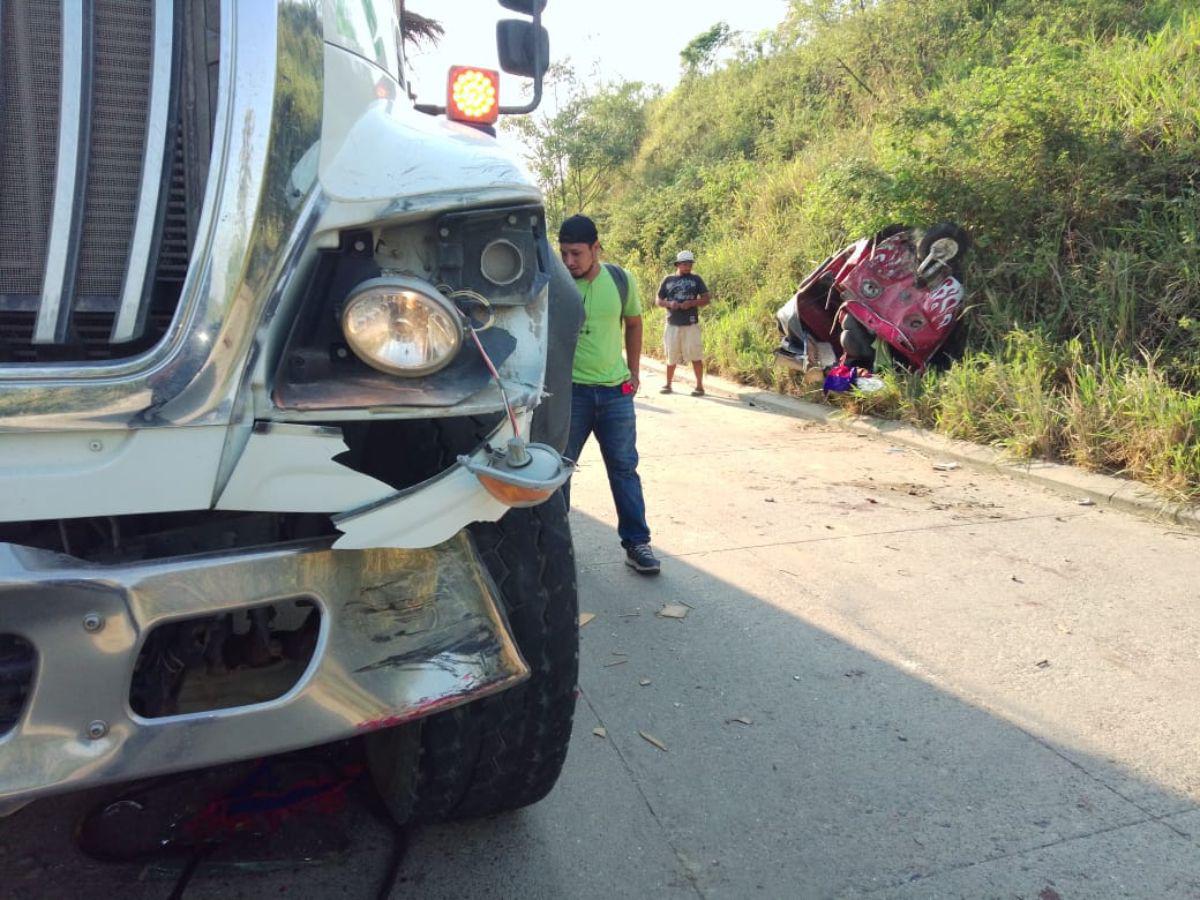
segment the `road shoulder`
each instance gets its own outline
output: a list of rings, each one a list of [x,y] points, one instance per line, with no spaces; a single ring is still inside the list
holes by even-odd
[[[1015,460],[1001,451],[965,441],[953,440],[902,422],[848,414],[838,409],[747,386],[711,374],[705,376],[705,389],[708,394],[787,416],[828,423],[853,432],[883,439],[918,450],[938,459],[980,469],[993,471],[1072,496],[1082,503],[1117,509],[1159,522],[1165,522],[1200,531],[1200,507],[1184,504],[1172,504],[1142,485],[1127,479],[1085,471],[1068,465],[1053,462]],[[664,365],[654,358],[642,357],[642,372],[665,377]],[[691,383],[681,368],[675,380]]]

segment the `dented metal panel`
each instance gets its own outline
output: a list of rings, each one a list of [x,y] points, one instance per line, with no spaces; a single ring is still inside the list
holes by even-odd
[[[99,566],[44,551],[0,543],[0,622],[32,643],[38,655],[38,671],[24,712],[15,727],[0,739],[0,806],[35,796],[287,751],[390,726],[502,690],[528,676],[528,670],[506,628],[492,583],[465,533],[432,549],[336,552],[319,543],[168,560],[130,566]],[[297,686],[279,699],[247,706],[147,720],[131,712],[128,697],[131,672],[146,634],[163,622],[228,611],[299,595],[310,598],[320,610],[321,626],[313,658]],[[93,617],[102,624],[97,630],[80,627],[80,622]]]
[[[344,535],[333,544],[335,549],[356,549],[372,547],[418,548],[431,546],[445,540],[470,522],[499,520],[509,508],[487,493],[473,474],[460,464],[440,476],[365,509],[333,518],[335,525]]]
[[[335,525],[344,535],[334,543],[334,549],[356,549],[372,547],[422,548],[432,546],[448,539],[470,522],[497,521],[510,509],[490,495],[474,475],[463,465],[457,464],[436,477],[363,508],[349,511],[333,519]],[[488,444],[503,447],[514,432],[506,421],[490,436]],[[472,454],[469,459],[481,465],[488,460],[488,452],[485,446]],[[523,433],[528,431],[531,415],[517,417]]]
[[[390,485],[336,463],[333,458],[348,450],[339,428],[293,424],[258,423],[222,492],[216,508],[226,510],[278,512],[335,512],[373,503],[394,493]]]

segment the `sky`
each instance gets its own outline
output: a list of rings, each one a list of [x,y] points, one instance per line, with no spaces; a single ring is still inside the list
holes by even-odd
[[[788,0],[588,0],[549,0],[542,20],[550,35],[551,59],[557,62],[569,56],[578,74],[589,74],[596,65],[606,81],[635,80],[671,87],[678,81],[680,70],[679,51],[695,36],[722,20],[734,30],[752,35],[776,25],[784,18]],[[409,9],[440,20],[447,30],[439,47],[409,53],[409,74],[421,101],[443,103],[445,73],[451,64],[467,64],[496,67],[495,22],[502,18],[517,17],[493,0],[407,0]],[[521,103],[521,80],[504,76],[501,88],[502,104]]]

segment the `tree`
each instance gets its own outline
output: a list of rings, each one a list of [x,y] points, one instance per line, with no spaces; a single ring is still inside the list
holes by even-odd
[[[504,128],[520,137],[526,148],[525,158],[546,195],[547,212],[552,222],[574,212],[594,210],[598,200],[617,185],[622,169],[634,158],[645,128],[646,105],[657,95],[640,82],[591,83],[579,78],[568,62],[553,64],[547,76],[547,102],[542,113],[506,121]]]
[[[693,75],[713,69],[718,52],[730,42],[734,35],[727,23],[722,21],[717,23],[691,40],[680,53],[681,61],[686,74]]]
[[[397,10],[400,19],[403,38],[405,42],[417,45],[422,43],[437,44],[440,38],[444,36],[444,29],[440,22],[405,9],[405,0],[396,0]]]
[[[864,12],[876,0],[790,0],[788,11],[778,30],[786,44],[795,44],[809,39],[822,28],[832,25],[851,14]]]

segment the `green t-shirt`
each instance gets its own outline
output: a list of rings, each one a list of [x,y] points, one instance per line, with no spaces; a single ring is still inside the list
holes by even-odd
[[[573,381],[580,384],[609,386],[621,384],[630,378],[630,372],[624,354],[623,317],[639,317],[643,312],[637,283],[633,275],[629,274],[629,289],[623,310],[618,288],[610,273],[602,266],[596,278],[590,282],[585,279],[576,279],[576,285],[583,298],[584,318],[575,353],[573,371]]]

